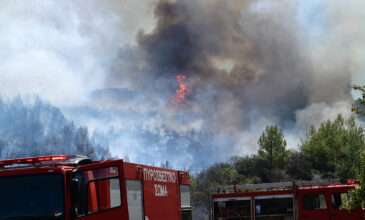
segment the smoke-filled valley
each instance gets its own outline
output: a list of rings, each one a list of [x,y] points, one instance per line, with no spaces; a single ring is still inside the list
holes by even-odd
[[[352,94],[351,83],[365,83],[363,55],[365,51],[362,7],[364,3],[359,0],[342,1],[324,0],[295,1],[283,0],[228,1],[212,0],[188,0],[170,1],[166,0],[132,1],[127,0],[89,1],[9,1],[3,0],[0,9],[0,93],[3,98],[1,120],[2,158],[51,153],[85,153],[77,150],[77,135],[85,135],[82,139],[95,148],[93,157],[100,159],[111,156],[127,159],[133,162],[158,165],[168,160],[173,168],[190,170],[197,172],[217,162],[225,161],[236,154],[242,156],[256,153],[258,138],[267,125],[277,125],[283,129],[289,148],[296,148],[311,124],[319,126],[322,121],[335,118],[341,112],[346,119],[351,113]],[[36,101],[27,101],[28,94],[41,97]],[[178,80],[177,75],[184,75],[184,85]],[[72,130],[69,135],[64,133],[67,129]],[[19,95],[23,98],[12,98]]]
[[[41,100],[37,97],[27,97],[25,102],[21,97],[17,97],[11,100],[4,100],[0,99],[0,159],[26,157],[42,155],[69,154],[79,154],[86,155],[95,160],[100,160],[110,158],[109,148],[108,144],[105,140],[103,134],[96,132],[90,137],[87,127],[78,127],[64,117],[59,109]]]

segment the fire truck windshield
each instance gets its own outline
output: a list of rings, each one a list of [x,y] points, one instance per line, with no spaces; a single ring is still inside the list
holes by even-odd
[[[33,175],[11,176],[0,177],[0,220],[21,219],[64,219],[63,177],[61,174],[53,173],[51,174],[39,174]]]

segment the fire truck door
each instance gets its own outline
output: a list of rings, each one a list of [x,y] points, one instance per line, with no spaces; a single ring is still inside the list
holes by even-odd
[[[300,195],[299,196],[300,202],[299,207],[300,209],[299,214],[299,220],[330,220],[330,205],[326,199],[325,193],[323,192],[306,192]]]
[[[359,219],[360,216],[358,215],[360,214],[357,209],[353,212],[351,212],[351,213],[346,210],[342,210],[340,209],[343,202],[350,198],[347,192],[332,192],[329,194],[330,198],[332,207],[331,212],[331,220],[338,220],[355,219]]]
[[[141,181],[137,180],[126,180],[127,199],[128,207],[129,219],[134,220],[143,220],[144,218],[143,203],[143,196],[142,185]]]
[[[91,220],[106,219],[111,220],[128,219],[126,207],[122,205],[123,197],[122,198],[124,184],[120,178],[122,170],[120,169],[122,161],[117,160],[115,161],[107,161],[100,164],[92,164],[79,167],[75,169],[72,175],[72,181],[77,183],[77,190],[71,193],[74,193],[71,206],[72,214],[72,219],[83,220]]]

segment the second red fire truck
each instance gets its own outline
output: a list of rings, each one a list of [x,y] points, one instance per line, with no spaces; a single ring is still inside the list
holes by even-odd
[[[215,188],[215,193],[211,196],[212,214],[212,220],[361,220],[365,219],[363,209],[360,207],[352,212],[341,209],[342,203],[349,199],[348,191],[358,186],[353,181],[349,180],[347,184],[343,184],[337,181],[308,181],[286,182],[257,184],[234,186],[227,186]]]
[[[129,163],[118,160],[92,161],[84,156],[73,156],[58,155],[54,156],[47,156],[6,160],[0,161],[0,220],[41,219],[68,220],[75,219],[86,220],[190,220],[191,216],[189,175],[187,172]]]

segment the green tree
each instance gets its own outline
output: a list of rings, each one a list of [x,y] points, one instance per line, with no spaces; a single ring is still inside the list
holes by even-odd
[[[359,168],[359,174],[357,177],[357,179],[359,182],[360,187],[350,191],[350,194],[351,200],[346,201],[342,206],[342,208],[352,211],[356,209],[360,206],[365,207],[365,162],[364,164],[365,159],[365,155],[364,150],[360,155],[362,160],[362,164]]]
[[[251,155],[253,156],[249,156],[241,157],[235,161],[234,165],[241,178],[240,181],[242,183],[254,183],[267,182],[269,181],[268,172],[269,174],[268,167],[268,163],[265,159],[260,158],[256,155]]]
[[[306,137],[302,142],[300,148],[313,164],[314,168],[322,172],[334,172],[339,155],[338,153],[341,147],[341,135],[344,130],[344,118],[339,114],[335,121],[331,121],[329,120],[321,124],[319,128],[317,129],[312,125]]]
[[[317,130],[313,125],[307,135],[306,139],[302,140],[302,143],[300,147],[301,151],[306,155],[311,162],[314,168],[322,173],[324,178],[336,178],[340,177],[341,179],[354,178],[358,173],[358,169],[361,165],[361,159],[359,155],[360,152],[365,149],[364,140],[363,129],[357,126],[354,117],[350,117],[346,122],[340,114],[334,121],[327,120],[329,121],[322,123]]]
[[[280,129],[276,126],[267,126],[265,130],[260,137],[258,141],[259,147],[258,156],[263,159],[268,161],[269,167],[269,174],[271,180],[272,178],[272,172],[274,168],[282,169],[286,167],[286,164],[289,152],[286,148],[286,143],[282,129]]]
[[[343,204],[343,208],[344,208],[350,211],[354,210],[360,206],[365,207],[365,152],[363,149],[360,154],[361,159],[360,161],[361,165],[359,166],[358,167],[358,174],[357,179],[359,182],[360,187],[357,188],[351,191],[350,194],[352,199]],[[357,106],[354,102],[352,110],[357,114],[365,116],[365,86],[355,85],[353,85],[353,89],[362,92],[362,98],[358,99],[358,104]]]
[[[212,187],[216,187],[226,185],[230,185],[240,183],[237,182],[238,174],[236,170],[231,164],[227,163],[216,163],[207,169],[202,171],[197,175],[191,178],[191,188],[192,192],[191,196],[193,209],[193,215],[194,215],[193,219],[202,219],[209,214],[210,204],[210,199],[211,191],[208,190]]]
[[[286,169],[286,173],[289,175],[291,180],[295,179],[296,180],[310,180],[313,178],[312,175],[312,164],[311,162],[302,151],[291,151],[288,160]]]
[[[350,117],[345,123],[346,129],[344,133],[341,138],[341,146],[339,154],[339,159],[336,165],[336,169],[342,179],[347,179],[354,178],[360,174],[360,166],[361,168],[363,159],[361,158],[361,154],[365,149],[365,140],[364,131],[361,126],[357,126],[354,117]]]
[[[360,98],[356,101],[358,101],[358,104],[354,102],[352,110],[357,114],[361,114],[365,115],[365,86],[355,85],[352,86],[354,90],[358,90],[358,91],[362,92],[362,98]]]

